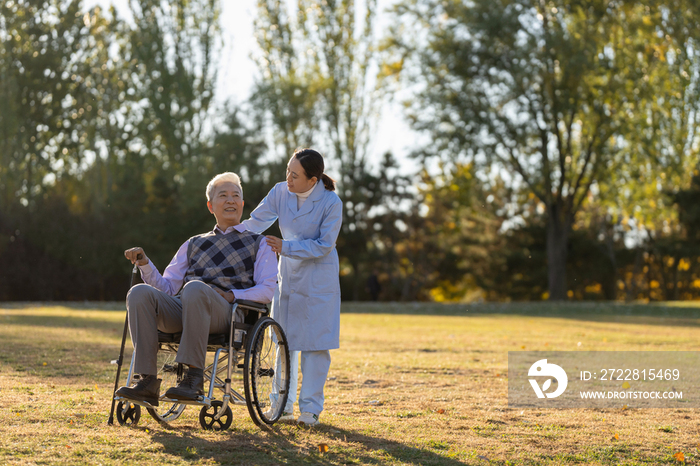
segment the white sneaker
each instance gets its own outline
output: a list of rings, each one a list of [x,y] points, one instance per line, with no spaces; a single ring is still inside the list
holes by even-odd
[[[295,417],[293,413],[288,412],[284,411],[278,421],[279,422],[291,422],[295,421]],[[273,407],[265,412],[264,413],[265,417],[269,419],[273,417],[274,413]]]
[[[297,424],[302,424],[306,426],[314,426],[318,424],[319,423],[318,416],[318,415],[307,412],[306,412],[301,413],[301,414],[297,420]]]

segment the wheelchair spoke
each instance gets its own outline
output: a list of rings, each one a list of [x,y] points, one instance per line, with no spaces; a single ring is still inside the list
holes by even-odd
[[[171,387],[175,386],[184,376],[186,371],[182,364],[175,362],[176,355],[171,345],[163,345],[157,355],[158,378],[162,379],[161,386],[161,393]],[[176,420],[182,413],[187,405],[177,403],[161,401],[157,407],[147,409],[149,415],[159,422],[166,423]]]
[[[269,317],[258,322],[250,335],[252,339],[247,349],[244,370],[244,382],[248,407],[253,421],[260,426],[270,425],[277,421],[281,415],[288,396],[289,382],[289,354],[287,348],[285,335],[278,323]]]

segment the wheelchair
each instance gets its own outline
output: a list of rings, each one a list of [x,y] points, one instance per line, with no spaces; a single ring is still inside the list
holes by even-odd
[[[231,309],[231,325],[228,333],[208,335],[207,353],[214,353],[213,362],[204,369],[205,395],[198,397],[197,401],[170,399],[161,394],[158,407],[146,402],[127,399],[113,393],[113,406],[117,401],[116,416],[119,425],[134,426],[139,422],[142,408],[146,409],[149,415],[161,423],[167,424],[178,419],[188,405],[200,406],[199,421],[204,430],[227,430],[233,421],[230,405],[246,405],[253,422],[261,428],[273,425],[281,416],[288,397],[290,378],[290,358],[285,333],[279,324],[270,317],[267,306],[253,301],[236,300]],[[175,362],[181,335],[165,333],[158,331],[158,378],[162,379],[161,387],[168,388],[177,384],[186,375],[187,365]],[[243,369],[243,395],[232,388],[232,377],[234,369]],[[133,352],[127,377],[128,385],[139,377],[133,373],[135,357]],[[239,309],[245,316],[244,323],[236,323],[234,317]],[[118,368],[115,384],[115,392],[120,380]]]

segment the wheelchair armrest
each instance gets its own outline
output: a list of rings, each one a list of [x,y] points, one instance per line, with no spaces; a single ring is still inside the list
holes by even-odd
[[[249,309],[255,311],[268,313],[269,311],[267,304],[257,302],[249,300],[236,299],[234,303],[241,307]]]

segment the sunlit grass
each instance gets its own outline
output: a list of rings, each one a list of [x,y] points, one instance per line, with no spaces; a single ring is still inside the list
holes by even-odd
[[[233,428],[221,434],[200,429],[197,410],[189,406],[182,417],[168,426],[159,425],[144,412],[137,428],[106,426],[115,369],[108,361],[117,357],[124,321],[123,303],[82,303],[74,305],[10,304],[0,304],[0,464],[497,464],[667,464],[678,461],[672,455],[682,451],[686,462],[697,462],[699,442],[695,409],[631,410],[524,410],[507,408],[507,351],[571,350],[700,350],[700,310],[696,304],[629,305],[598,303],[533,303],[453,305],[384,303],[343,304],[340,350],[332,351],[333,362],[326,391],[326,406],[320,427],[309,430],[278,424],[271,432],[255,428],[244,407],[233,407]],[[328,444],[328,452],[320,453],[320,444]]]

